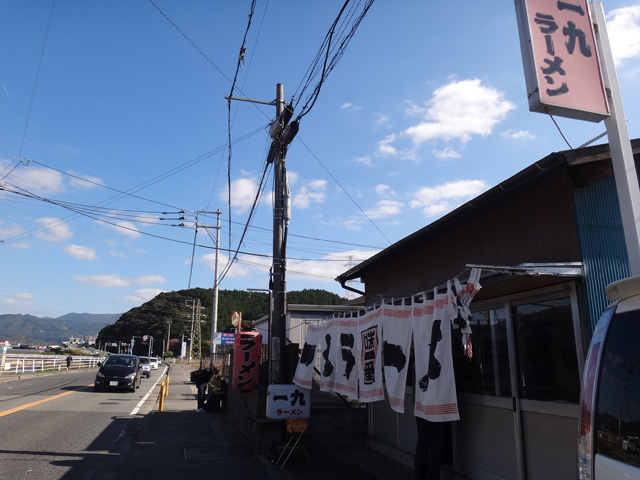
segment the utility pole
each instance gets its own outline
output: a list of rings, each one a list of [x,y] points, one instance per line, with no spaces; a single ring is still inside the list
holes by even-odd
[[[274,167],[274,187],[273,244],[272,283],[270,288],[273,292],[273,308],[271,336],[271,359],[273,383],[279,384],[284,382],[285,360],[284,350],[286,342],[286,320],[285,316],[286,306],[286,258],[283,235],[284,231],[284,187],[285,165],[285,150],[276,134],[271,148],[275,150]],[[276,119],[274,123],[279,121],[284,110],[283,85],[278,83],[276,90]]]
[[[288,146],[298,132],[299,125],[298,121],[288,123],[293,114],[292,105],[285,106],[283,84],[276,84],[276,101],[267,102],[241,98],[228,97],[224,98],[272,105],[276,106],[276,117],[270,128],[270,136],[273,140],[266,162],[274,164],[274,201],[273,224],[273,261],[269,289],[273,294],[273,301],[270,334],[270,370],[271,374],[270,383],[285,383],[286,361],[285,351],[286,343],[286,233],[289,221],[290,198],[286,174],[285,161]]]
[[[210,363],[212,366],[214,362],[214,350],[217,351],[217,348],[214,349],[214,341],[217,330],[218,308],[218,296],[219,292],[218,277],[219,253],[219,243],[221,226],[220,225],[220,219],[221,211],[218,210],[214,212],[210,212],[198,211],[197,213],[203,213],[207,214],[214,213],[217,215],[217,225],[214,227],[204,225],[201,227],[207,229],[212,228],[216,228],[215,253],[214,278],[213,295],[212,320],[211,329]]]

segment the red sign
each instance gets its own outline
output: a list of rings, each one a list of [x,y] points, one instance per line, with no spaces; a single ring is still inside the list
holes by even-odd
[[[261,343],[261,338],[259,332],[243,332],[236,334],[234,347],[232,388],[243,391],[250,391],[256,389],[258,385],[258,377]]]
[[[598,122],[609,116],[609,110],[601,73],[592,25],[586,0],[516,0],[516,5],[522,53],[530,111]]]

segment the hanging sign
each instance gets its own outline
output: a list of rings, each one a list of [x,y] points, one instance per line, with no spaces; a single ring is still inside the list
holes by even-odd
[[[592,25],[586,0],[516,0],[515,3],[529,105],[530,111],[596,122],[600,121],[609,116],[609,110],[599,62]]]

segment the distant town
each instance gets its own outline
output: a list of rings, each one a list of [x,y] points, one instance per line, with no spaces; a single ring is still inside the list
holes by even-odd
[[[97,337],[97,335],[89,335],[91,336],[72,337],[58,345],[59,344],[43,345],[30,345],[18,343],[13,344],[7,340],[0,340],[0,349],[4,348],[8,349],[23,349],[43,351],[68,350],[74,348],[87,348],[94,345]]]

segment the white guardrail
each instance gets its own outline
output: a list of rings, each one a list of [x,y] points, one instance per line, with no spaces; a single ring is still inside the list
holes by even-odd
[[[66,355],[44,355],[40,354],[32,355],[7,354],[5,360],[4,367],[1,374],[16,374],[32,372],[57,371],[67,370]],[[69,370],[86,369],[96,367],[98,363],[104,360],[104,357],[82,356],[73,356]]]

